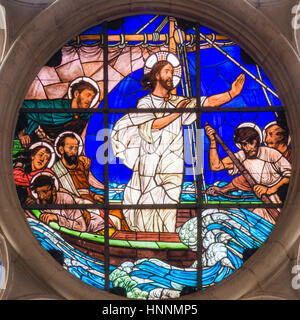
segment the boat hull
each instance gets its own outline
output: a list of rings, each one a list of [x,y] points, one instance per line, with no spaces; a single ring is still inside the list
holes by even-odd
[[[151,233],[151,239],[149,233],[143,234],[144,233],[126,232],[119,231],[114,234],[114,238],[109,240],[120,240],[126,243],[126,246],[113,244],[114,245],[109,245],[109,264],[116,267],[127,261],[134,262],[140,259],[146,258],[149,259],[153,258],[158,259],[176,267],[183,268],[187,268],[191,266],[197,258],[197,253],[184,246],[180,241],[177,233]],[[82,239],[76,237],[62,232],[59,232],[62,238],[76,249],[88,256],[100,261],[104,261],[105,257],[105,244],[90,240]],[[155,241],[149,241],[154,238],[159,240]]]

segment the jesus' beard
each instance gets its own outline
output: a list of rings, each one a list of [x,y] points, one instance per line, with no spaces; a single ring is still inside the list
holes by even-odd
[[[169,79],[166,80],[160,79],[159,82],[162,87],[167,90],[170,91],[172,90],[174,86],[173,85],[173,81]]]

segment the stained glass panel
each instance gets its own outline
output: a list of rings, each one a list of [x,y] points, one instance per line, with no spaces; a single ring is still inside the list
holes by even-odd
[[[202,282],[203,290],[218,283],[229,276],[233,272],[241,267],[244,262],[266,241],[273,228],[273,224],[260,217],[257,213],[266,209],[254,208],[250,209],[240,208],[217,208],[207,209],[202,212],[202,242],[203,246],[202,263]],[[186,230],[191,230],[186,234],[187,244],[191,236],[194,234],[197,224],[196,218],[189,220],[190,226],[186,226]]]
[[[275,89],[262,67],[227,36],[203,26],[177,18],[161,15],[135,15],[97,25],[74,37],[53,56],[35,77],[20,109],[13,145],[13,166],[16,189],[28,222],[41,244],[64,268],[83,281],[102,290],[135,299],[157,299],[176,298],[185,294],[205,289],[225,279],[266,241],[282,209],[288,189],[292,158],[291,139],[283,107]]]
[[[222,107],[256,107],[281,106],[281,102],[278,98],[276,91],[268,78],[260,66],[256,64],[254,60],[242,49],[227,37],[201,25],[200,29],[201,43],[200,57],[201,61],[201,94],[205,96],[210,96],[223,91],[231,89],[231,85],[236,78],[241,74],[245,75],[245,82],[242,90],[240,94],[230,101],[226,102]],[[214,39],[210,39],[209,34],[212,34]]]
[[[205,203],[231,203],[235,202],[252,203],[259,203],[266,202],[253,189],[254,185],[262,185],[272,187],[285,178],[289,180],[291,173],[291,156],[290,139],[286,124],[286,120],[283,113],[273,112],[247,112],[235,113],[231,112],[221,113],[202,113],[202,126],[213,129],[219,137],[217,144],[212,144],[208,134],[205,135],[204,144],[204,173],[206,193]],[[285,200],[288,184],[288,182],[278,189],[279,198],[276,203],[281,203]],[[256,146],[250,150],[249,145],[245,146],[241,145],[242,139],[250,139],[256,139]],[[241,164],[240,170],[235,166],[229,167],[218,161],[235,161]],[[230,153],[227,148],[233,153],[229,158]],[[250,181],[252,176],[254,182]]]

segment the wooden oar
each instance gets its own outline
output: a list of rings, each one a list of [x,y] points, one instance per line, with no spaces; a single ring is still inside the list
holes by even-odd
[[[253,178],[249,172],[237,158],[218,134],[216,131],[214,134],[216,140],[222,147],[232,161],[233,163],[244,177],[252,189],[253,189],[255,185],[257,185],[256,181]],[[266,208],[267,211],[271,216],[274,220],[276,220],[280,212],[275,208]],[[267,204],[271,204],[272,203],[268,195],[265,194],[261,196],[261,200],[265,203]],[[207,123],[206,121],[205,125],[209,125],[208,121]]]

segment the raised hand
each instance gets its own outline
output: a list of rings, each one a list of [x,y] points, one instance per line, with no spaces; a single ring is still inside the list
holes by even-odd
[[[232,99],[233,98],[234,98],[241,93],[242,90],[245,82],[245,74],[240,74],[234,81],[231,86],[229,93]]]

